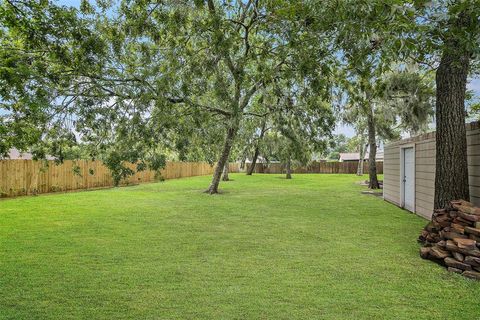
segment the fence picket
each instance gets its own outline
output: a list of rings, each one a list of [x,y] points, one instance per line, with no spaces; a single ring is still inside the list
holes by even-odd
[[[314,162],[309,165],[305,167],[298,167],[293,170],[293,173],[329,173],[333,174],[337,173],[344,174],[353,174],[357,172],[357,162]],[[267,165],[261,163],[257,163],[255,167],[255,173],[269,173],[278,174],[285,173],[285,169],[283,164],[277,163],[272,163]],[[383,162],[376,162],[377,168],[377,173],[382,175],[383,171]],[[368,163],[364,163],[364,173],[368,173]],[[246,165],[248,170],[249,164]]]
[[[84,160],[74,161],[68,160],[63,163],[58,165],[53,161],[44,162],[31,160],[15,159],[17,160],[0,160],[0,197],[9,197],[32,194],[106,187],[113,187],[113,180],[109,171],[100,161],[92,161]],[[166,167],[160,171],[161,178],[168,179],[213,174],[213,167],[207,163],[195,162],[167,162]],[[121,181],[121,185],[135,184],[145,182],[151,182],[159,178],[154,171],[148,170],[136,173],[125,181]],[[238,164],[234,163],[229,165],[230,172],[239,172]],[[135,169],[136,164],[128,164],[133,169]],[[77,167],[76,173],[73,171]]]

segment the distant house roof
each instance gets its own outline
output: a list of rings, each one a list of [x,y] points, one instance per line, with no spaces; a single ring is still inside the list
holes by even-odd
[[[357,153],[340,153],[340,158],[339,160],[340,162],[345,161],[359,161],[360,159],[360,155],[357,151]],[[383,151],[377,151],[376,157],[375,157],[377,161],[383,161],[384,157],[384,155]],[[370,154],[366,153],[364,159],[367,160],[369,159],[369,155]]]
[[[379,161],[383,161],[384,159],[384,152],[382,151],[377,151],[376,156],[376,160]],[[368,153],[367,155],[367,160],[368,158]]]
[[[11,159],[13,160],[17,159],[30,160],[33,158],[32,154],[29,152],[22,152],[17,149],[13,148],[9,150],[9,151],[7,159]],[[46,159],[49,160],[54,160],[54,158],[50,156],[47,156]]]
[[[32,154],[27,152],[21,152],[17,149],[10,149],[8,154],[8,158],[11,159],[24,159],[28,160],[32,159]]]
[[[357,161],[361,158],[360,157],[359,153],[340,153],[340,156],[339,161]]]
[[[267,161],[264,157],[260,156],[258,156],[256,162],[257,163],[267,163]],[[280,161],[274,160],[269,160],[268,163],[280,163]],[[246,158],[245,163],[252,163],[252,160],[251,159],[247,159]]]

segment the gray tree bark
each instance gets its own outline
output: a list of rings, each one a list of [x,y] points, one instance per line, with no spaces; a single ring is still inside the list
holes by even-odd
[[[286,163],[286,179],[292,179],[291,170],[291,160],[289,157]]]
[[[248,175],[252,175],[255,170],[256,163],[259,155],[259,149],[258,144],[255,148],[255,150],[254,154],[252,158],[252,162],[251,163],[246,174]]]
[[[210,194],[214,194],[218,193],[218,188],[223,170],[228,160],[233,143],[237,132],[237,128],[230,127],[227,131],[223,149],[220,157],[216,165],[210,186],[205,192]]]
[[[229,163],[228,160],[224,166],[223,172],[222,181],[230,181],[229,176]]]
[[[379,189],[379,185],[377,176],[376,159],[376,151],[377,147],[376,142],[376,134],[375,121],[373,111],[371,106],[368,106],[369,110],[367,119],[368,131],[369,155],[369,189]]]
[[[362,176],[363,174],[364,164],[365,148],[363,138],[362,138],[359,145],[359,161],[357,169],[357,176]]]
[[[266,119],[265,119],[262,124],[262,126],[261,131],[256,144],[254,154],[252,158],[252,162],[249,168],[248,167],[247,175],[252,175],[255,170],[255,166],[259,155],[260,149],[260,143],[263,138],[264,135],[266,130],[265,131],[266,123]]]
[[[242,171],[245,167],[246,157],[245,154],[241,160],[240,164],[240,168]]]
[[[436,73],[436,160],[435,181],[434,208],[443,208],[449,205],[450,200],[461,199],[469,200],[468,168],[467,159],[467,149],[465,119],[465,108],[464,103],[470,59],[468,52],[460,52],[456,47],[455,41],[451,41],[446,48]]]

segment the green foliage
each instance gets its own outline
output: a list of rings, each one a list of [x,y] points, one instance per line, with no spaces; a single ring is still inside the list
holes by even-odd
[[[408,131],[413,135],[428,130],[428,124],[432,122],[434,113],[435,97],[434,81],[430,74],[421,74],[420,72],[400,71],[401,72],[392,73],[386,76],[382,82],[380,90],[384,93],[384,97],[379,100],[383,107],[383,117],[390,120],[391,123],[398,123],[397,128],[404,131]]]
[[[327,159],[334,160],[339,160],[340,153],[353,152],[357,150],[358,144],[352,143],[352,139],[349,138],[343,134],[336,134],[328,141],[328,147],[323,154],[326,155]]]
[[[305,164],[312,160],[314,153],[321,153],[326,149],[328,140],[335,121],[329,102],[321,99],[318,95],[312,93],[309,86],[304,86],[299,82],[278,81],[273,85],[271,94],[273,106],[270,114],[271,124],[266,124],[271,126],[270,130],[266,135],[260,145],[261,154],[264,158],[278,160],[286,163],[291,161],[295,161],[301,164]]]
[[[428,126],[433,120],[435,101],[434,81],[430,73],[424,73],[417,69],[414,71],[406,70],[392,71],[375,80],[375,85],[370,86],[368,93],[370,100],[366,101],[367,93],[363,92],[363,99],[361,92],[351,94],[343,111],[343,120],[355,127],[359,137],[364,136],[366,132],[368,114],[372,114],[378,138],[382,140],[398,139],[403,131],[414,135],[428,130]]]
[[[340,158],[340,152],[337,151],[333,151],[328,154],[328,159],[331,160],[337,160],[337,162]]]
[[[74,165],[72,169],[74,175],[77,176],[82,177],[81,170],[80,166],[79,166],[75,164]]]
[[[75,9],[59,6],[50,1],[26,1],[8,0],[0,3],[0,70],[0,147],[0,156],[5,155],[10,147],[16,147],[21,150],[26,150],[38,145],[33,151],[35,156],[41,158],[45,156],[43,144],[62,140],[66,133],[71,132],[72,118],[63,116],[66,111],[73,108],[72,100],[67,97],[63,97],[59,90],[67,90],[78,73],[91,69],[96,62],[91,57],[102,50],[102,42],[94,37],[84,21],[78,18]],[[54,150],[48,150],[51,155]]]
[[[120,149],[119,144],[115,144],[103,153],[102,154],[101,158],[107,168],[109,168],[115,185],[118,186],[118,185],[122,179],[126,179],[128,176],[132,175],[137,171],[143,171],[147,169],[158,171],[165,167],[166,161],[165,155],[161,153],[153,153],[149,152],[146,154],[139,154],[138,149],[134,148],[128,149]],[[134,170],[126,164],[136,164],[136,169]]]

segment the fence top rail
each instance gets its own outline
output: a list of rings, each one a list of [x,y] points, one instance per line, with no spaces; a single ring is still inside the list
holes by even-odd
[[[114,183],[110,170],[99,160],[66,160],[61,163],[51,160],[41,161],[26,159],[0,159],[0,198],[53,192],[112,187]],[[212,174],[214,166],[206,162],[186,162],[177,161],[173,162],[167,162],[165,167],[159,171],[146,170],[137,172],[121,181],[121,185],[127,185],[169,179]],[[230,164],[230,172],[238,172],[238,164]],[[133,168],[137,164],[127,164]]]

